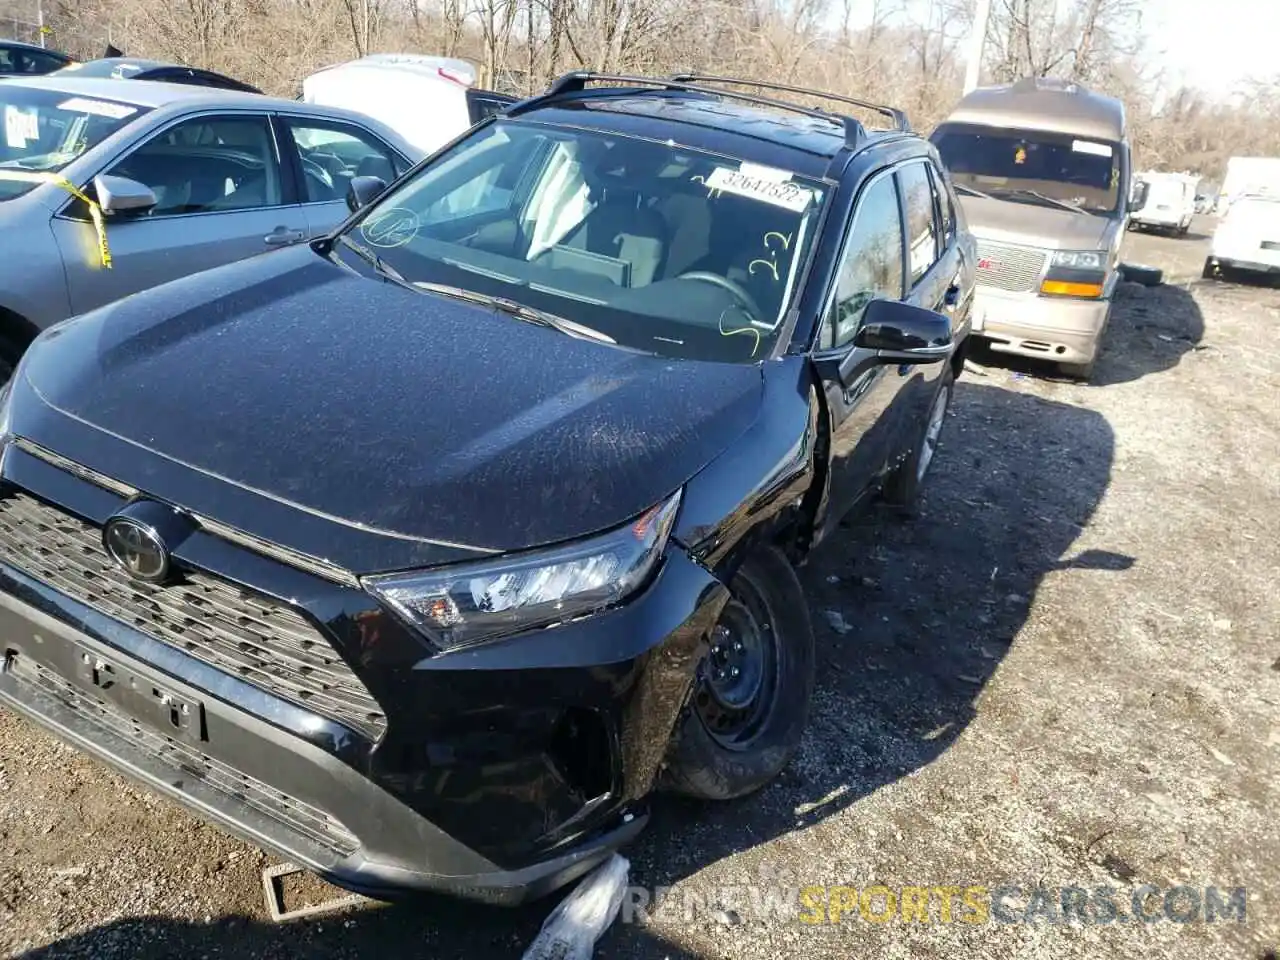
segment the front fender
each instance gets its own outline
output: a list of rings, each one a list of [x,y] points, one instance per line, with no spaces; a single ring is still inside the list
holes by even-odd
[[[696,561],[713,570],[747,537],[790,519],[789,514],[803,520],[803,505],[816,475],[814,459],[818,435],[813,408],[815,402],[810,363],[804,356],[786,356],[763,364],[764,394],[760,415],[743,436],[689,480],[673,537]]]

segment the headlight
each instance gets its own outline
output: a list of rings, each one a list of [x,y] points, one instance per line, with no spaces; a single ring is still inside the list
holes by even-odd
[[[663,553],[680,501],[679,491],[625,526],[596,537],[551,549],[459,566],[363,578],[363,585],[441,649],[450,650],[594,613],[616,604],[644,585]]]
[[[1078,251],[1063,250],[1054,252],[1051,262],[1051,266],[1068,268],[1101,270],[1106,268],[1107,251],[1092,250]]]

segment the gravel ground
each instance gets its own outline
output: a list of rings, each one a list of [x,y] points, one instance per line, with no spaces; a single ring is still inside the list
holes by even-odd
[[[1128,258],[1165,267],[1169,283],[1157,289],[1123,286],[1094,385],[1063,383],[1038,366],[980,356],[985,373],[963,378],[920,519],[908,525],[879,512],[854,523],[803,571],[822,650],[813,720],[800,754],[782,778],[757,796],[715,809],[661,798],[650,829],[630,850],[633,884],[673,889],[644,923],[616,924],[596,950],[600,958],[942,957],[1039,958],[1133,957],[1274,959],[1280,933],[1280,592],[1280,347],[1280,290],[1199,281],[1208,224],[1186,239],[1130,234]],[[0,711],[0,952],[28,957],[272,957],[517,958],[551,905],[504,912],[435,899],[396,907],[373,905],[283,927],[268,924],[258,876],[266,857],[140,790]],[[937,894],[926,922],[867,920],[855,908],[839,925],[801,923],[796,886],[1020,886],[1004,903],[1022,923],[944,921]],[[1035,888],[1115,886],[1122,915],[1138,885],[1247,888],[1246,921],[1069,923]]]

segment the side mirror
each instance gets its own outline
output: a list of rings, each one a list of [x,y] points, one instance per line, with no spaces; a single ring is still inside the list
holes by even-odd
[[[153,208],[157,202],[156,194],[146,185],[130,178],[112,175],[103,174],[95,177],[93,183],[98,203],[105,213],[115,215],[140,212]]]
[[[890,300],[874,300],[867,305],[861,327],[854,339],[854,347],[874,351],[879,362],[904,364],[940,362],[951,354],[953,335],[951,321],[948,316],[903,302]]]
[[[387,183],[380,178],[372,176],[355,176],[350,182],[346,197],[346,203],[349,209],[353,213],[366,206],[378,197],[387,188]]]

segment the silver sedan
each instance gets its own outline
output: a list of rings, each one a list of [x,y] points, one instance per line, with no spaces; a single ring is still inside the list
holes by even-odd
[[[0,86],[3,133],[0,149],[0,381],[37,333],[58,321],[151,286],[326,233],[349,215],[344,198],[353,176],[376,176],[389,182],[422,157],[422,152],[383,124],[355,112],[243,93],[155,82],[125,84],[112,80],[45,77],[6,79]]]

